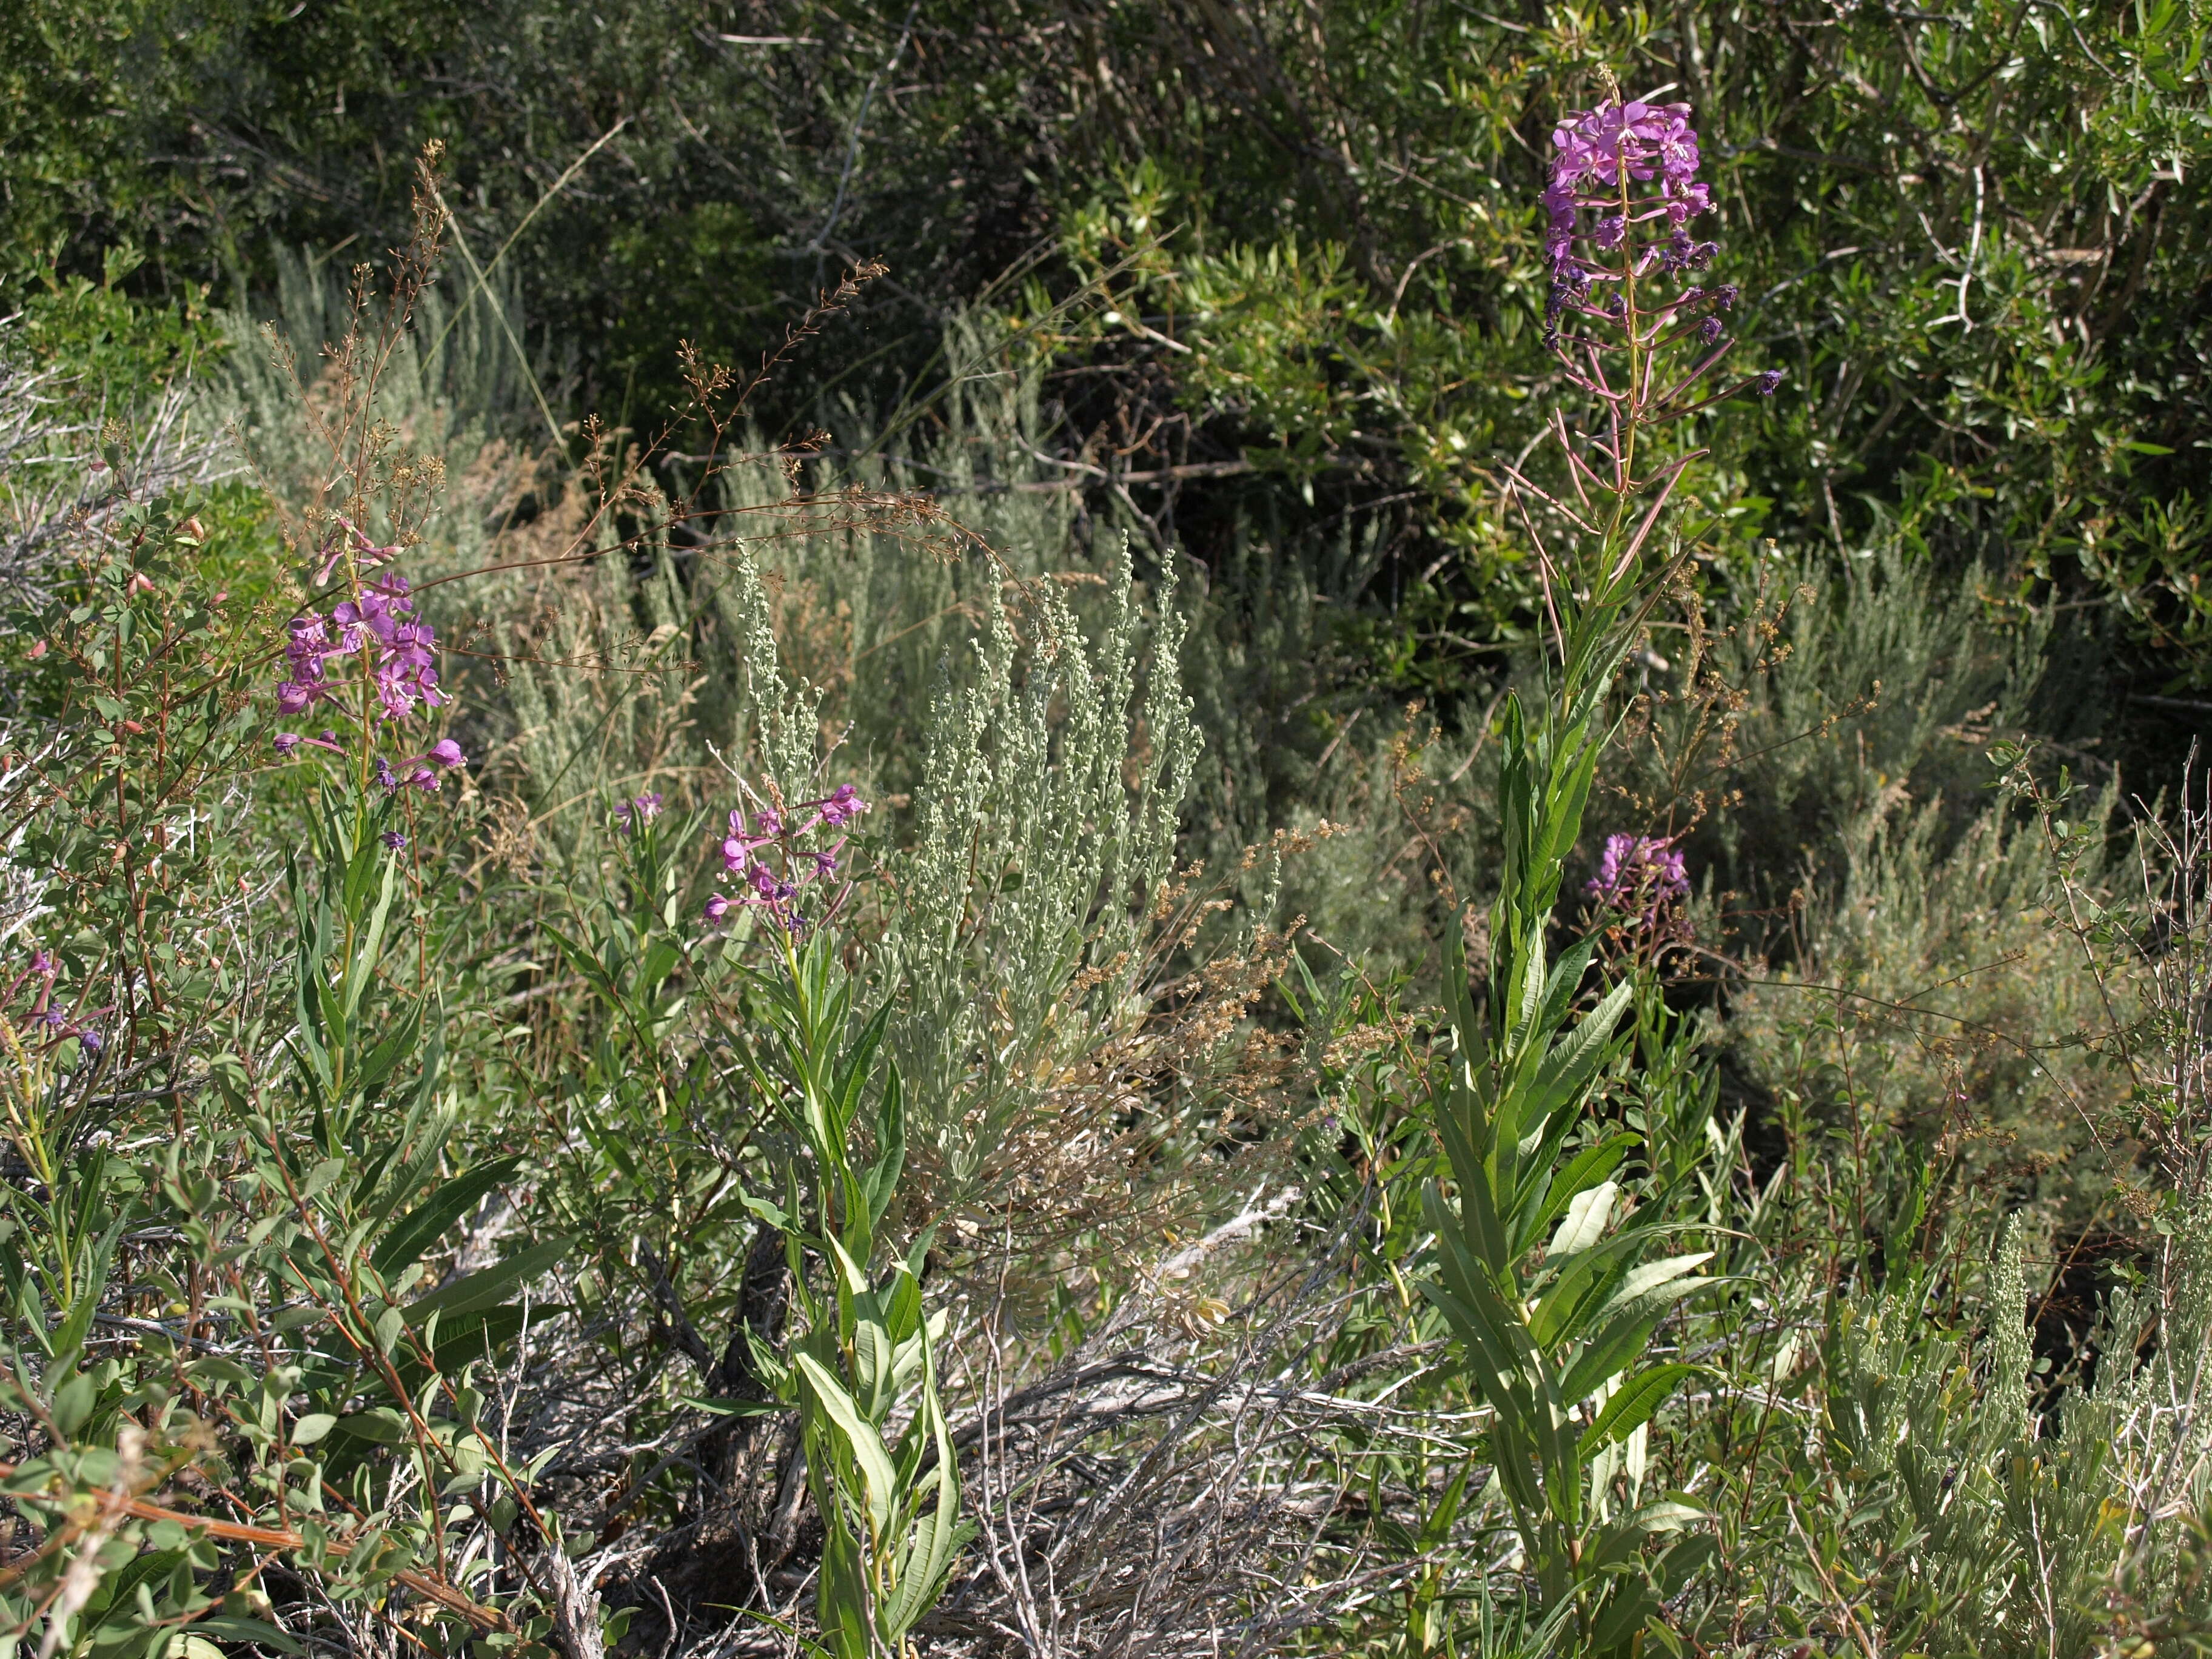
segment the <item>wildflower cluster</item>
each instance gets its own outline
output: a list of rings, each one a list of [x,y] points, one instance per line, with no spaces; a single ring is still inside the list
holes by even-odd
[[[1556,268],[1571,261],[1579,208],[1612,209],[1626,176],[1644,183],[1659,178],[1658,198],[1638,218],[1666,217],[1673,234],[1657,258],[1668,268],[1681,269],[1708,260],[1717,245],[1695,243],[1683,227],[1710,206],[1710,187],[1695,178],[1701,161],[1697,134],[1689,125],[1687,105],[1654,106],[1630,101],[1571,113],[1553,136],[1556,155],[1545,202],[1552,220],[1547,247]],[[1622,212],[1610,212],[1597,223],[1596,240],[1601,249],[1618,248],[1626,234],[1627,218]],[[1606,187],[1607,197],[1585,193],[1594,185]]]
[[[359,572],[388,561],[398,550],[377,546],[349,522],[341,520],[356,560],[356,592],[325,615],[311,612],[291,620],[283,651],[288,675],[276,689],[280,713],[294,716],[325,704],[340,717],[399,724],[420,708],[438,708],[450,701],[439,685],[434,627],[416,618],[408,581],[394,570],[361,578]],[[457,769],[467,764],[459,744],[449,738],[398,763],[380,756],[374,763],[374,780],[389,793],[406,786],[433,793],[440,787],[440,769]],[[281,756],[310,747],[343,756],[349,752],[336,730],[327,728],[314,737],[288,731],[276,733],[273,744]],[[317,574],[318,583],[328,580],[348,547],[341,541]],[[405,836],[392,830],[382,837],[394,850],[405,845]],[[346,693],[349,687],[363,702],[357,710]],[[348,660],[359,665],[355,676],[342,672]]]
[[[1553,266],[1544,337],[1577,382],[1640,419],[1679,417],[1747,387],[1769,396],[1780,384],[1780,372],[1770,370],[1691,405],[1681,400],[1711,372],[1733,345],[1720,319],[1740,297],[1735,285],[1686,284],[1670,295],[1653,292],[1653,283],[1705,270],[1719,251],[1717,241],[1697,240],[1689,222],[1711,210],[1711,187],[1697,177],[1702,157],[1688,106],[1617,100],[1567,115],[1553,134],[1554,155],[1544,203],[1549,218],[1545,249]],[[1705,349],[1707,356],[1661,388],[1655,369],[1662,349],[1680,342]],[[1562,325],[1573,316],[1591,319],[1626,339],[1569,331]],[[1626,377],[1607,374],[1607,357],[1619,363],[1624,352]]]
[[[337,700],[337,690],[328,672],[331,660],[358,656],[365,660],[381,717],[392,721],[406,718],[419,703],[434,708],[447,701],[438,684],[433,627],[411,617],[412,603],[405,577],[391,571],[362,584],[356,598],[340,603],[327,617],[313,613],[292,620],[285,651],[290,677],[277,688],[278,708],[289,714],[301,713],[319,701]]]
[[[1664,909],[1688,895],[1689,884],[1684,855],[1674,847],[1674,838],[1613,834],[1607,838],[1597,872],[1585,885],[1584,891],[1603,910],[1635,918],[1639,927],[1647,931],[1656,926]]]
[[[663,796],[659,792],[647,792],[617,804],[613,810],[623,834],[635,835],[660,815],[664,803]]]
[[[714,891],[704,908],[708,924],[721,924],[733,910],[744,908],[762,908],[785,933],[799,937],[836,913],[850,887],[848,880],[812,915],[803,907],[804,890],[840,878],[846,836],[841,834],[823,845],[818,832],[842,830],[871,806],[847,783],[826,797],[786,810],[775,805],[758,805],[749,819],[743,809],[732,810],[720,851],[726,873],[742,878],[742,886],[734,896]]]

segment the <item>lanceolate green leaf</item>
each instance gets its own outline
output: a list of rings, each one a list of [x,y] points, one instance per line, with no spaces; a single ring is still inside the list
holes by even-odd
[[[512,1178],[524,1159],[518,1154],[489,1160],[445,1183],[391,1230],[372,1255],[372,1265],[386,1275],[413,1264],[464,1215],[501,1184]]]
[[[796,1367],[823,1411],[835,1425],[862,1476],[868,1515],[878,1535],[890,1525],[898,1480],[877,1429],[865,1419],[853,1399],[840,1382],[810,1354],[797,1354]]]
[[[1569,1203],[1568,1209],[1547,1247],[1547,1258],[1560,1258],[1577,1255],[1593,1247],[1603,1235],[1611,1216],[1613,1202],[1619,1190],[1615,1183],[1606,1180],[1577,1194]]]
[[[1673,1303],[1711,1282],[1703,1278],[1677,1276],[1644,1290],[1630,1298],[1615,1297],[1590,1322],[1595,1330],[1559,1385],[1563,1400],[1577,1400],[1595,1391],[1598,1386],[1626,1369],[1642,1352],[1659,1320]]]
[[[410,1323],[419,1326],[434,1311],[449,1317],[461,1314],[485,1311],[504,1300],[511,1288],[544,1274],[564,1257],[574,1242],[567,1237],[557,1237],[538,1243],[406,1305]]]
[[[1651,1366],[1623,1384],[1609,1398],[1583,1435],[1577,1447],[1577,1456],[1586,1462],[1607,1445],[1624,1438],[1636,1428],[1647,1421],[1697,1368],[1680,1363]]]

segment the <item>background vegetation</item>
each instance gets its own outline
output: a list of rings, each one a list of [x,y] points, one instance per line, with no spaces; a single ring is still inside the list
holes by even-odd
[[[2206,18],[2189,4],[1474,9],[1422,3],[290,4],[27,3],[0,20],[7,304],[0,423],[7,1159],[9,1642],[129,1656],[159,1647],[684,1650],[1238,1651],[2184,1652],[2206,1639],[2203,990],[2206,653]],[[1425,1186],[1461,1202],[1452,1054],[1491,1052],[1515,840],[1512,708],[1549,708],[1554,648],[1524,479],[1565,491],[1543,422],[1571,392],[1544,345],[1543,185],[1555,121],[1601,98],[1606,77],[1694,106],[1741,362],[1786,379],[1710,423],[1617,679],[1549,941],[1599,940],[1576,1012],[1633,988],[1563,1158],[1619,1142],[1613,1234],[1657,1227],[1713,1281],[1647,1329],[1652,1416],[1570,1465],[1589,1527],[1650,1519],[1613,1567],[1559,1577],[1501,1468],[1501,1400],[1431,1285],[1447,1270]],[[395,547],[437,637],[466,781],[385,799],[273,757],[279,652],[342,514]],[[739,783],[792,802],[860,789],[837,930],[777,980],[767,935],[699,923]],[[1583,901],[1607,834],[1674,838],[1692,886],[1654,928]],[[866,1578],[870,1623],[840,1632],[818,1595]],[[802,1352],[883,1442],[881,1472]]]

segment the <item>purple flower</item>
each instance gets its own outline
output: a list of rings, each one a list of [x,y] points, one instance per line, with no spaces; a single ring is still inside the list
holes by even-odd
[[[1690,218],[1710,210],[1710,187],[1702,181],[1690,185],[1678,195],[1670,196],[1666,204],[1665,212],[1670,222],[1678,227],[1685,225]]]
[[[742,878],[744,889],[734,896],[715,893],[706,907],[707,922],[719,924],[738,908],[759,908],[790,935],[802,935],[833,915],[844,896],[842,889],[812,916],[799,904],[804,888],[840,874],[842,836],[825,847],[807,844],[818,830],[840,828],[870,808],[848,783],[825,797],[794,806],[756,807],[750,822],[744,810],[731,810],[719,849],[726,872]],[[623,804],[616,811],[632,826],[648,821],[659,811],[660,798],[653,793]]]
[[[1672,272],[1693,267],[1710,256],[1711,245],[1694,243],[1680,228],[1711,206],[1710,187],[1695,178],[1702,157],[1687,105],[1656,105],[1627,100],[1565,114],[1553,135],[1554,158],[1542,200],[1548,221],[1544,242],[1558,282],[1579,270],[1586,286],[1589,269],[1574,248],[1585,237],[1597,254],[1609,255],[1631,249],[1631,267],[1638,276],[1654,269]],[[1572,297],[1555,286],[1547,313],[1547,337],[1558,348],[1558,319]],[[1669,240],[1638,242],[1637,227],[1657,221],[1674,230]],[[1583,229],[1579,216],[1586,210],[1596,215],[1589,230]],[[1618,260],[1601,261],[1609,275]]]
[[[396,851],[403,849],[408,845],[408,837],[402,832],[396,830],[388,830],[382,833],[379,839],[387,848]]]
[[[1580,185],[1589,179],[1609,191],[1618,191],[1624,167],[1631,179],[1647,179],[1662,173],[1667,187],[1686,186],[1700,162],[1696,134],[1688,125],[1688,105],[1653,106],[1632,100],[1604,106],[1592,111],[1569,112],[1554,133],[1553,181]]]
[[[66,1023],[66,1017],[63,1010],[58,1006],[50,1006],[40,1017],[49,1028],[59,1028]]]
[[[767,844],[775,838],[769,835],[754,836],[748,834],[743,813],[732,809],[728,817],[728,834],[722,842],[720,849],[726,869],[731,874],[743,874],[751,861],[752,852],[757,848]]]
[[[1684,230],[1677,229],[1671,234],[1667,242],[1650,251],[1648,258],[1661,270],[1671,272],[1702,269],[1719,251],[1717,242],[1698,242]]]
[[[451,769],[464,767],[467,759],[457,742],[448,738],[441,739],[430,749],[428,757],[445,768]]]
[[[1708,345],[1717,343],[1720,339],[1723,331],[1723,325],[1717,317],[1708,317],[1700,323],[1696,331],[1700,343]]]
[[[396,721],[407,718],[418,702],[428,707],[442,706],[447,700],[439,689],[434,670],[399,660],[391,653],[374,670],[374,684],[383,717]]]
[[[97,1031],[88,1029],[82,1029],[75,1033],[84,1054],[88,1057],[99,1055],[104,1047],[104,1040]]]
[[[395,790],[400,784],[388,760],[379,757],[374,764],[374,773],[375,781],[387,791]]]
[[[51,978],[56,974],[55,959],[43,949],[35,949],[33,954],[28,970],[30,974]]]
[[[617,804],[614,809],[625,833],[635,834],[639,828],[656,818],[661,811],[664,798],[657,792],[649,792]]]
[[[349,647],[337,646],[330,635],[325,618],[312,615],[293,618],[289,624],[284,653],[296,679],[312,682],[323,678],[323,665],[327,655],[343,654]]]
[[[1783,371],[1777,369],[1769,369],[1759,375],[1754,384],[1757,393],[1762,397],[1771,397],[1778,389],[1784,378]]]
[[[833,828],[842,827],[859,815],[872,810],[869,804],[859,799],[854,786],[848,783],[839,787],[830,796],[818,803],[822,821]]]
[[[289,755],[301,744],[302,739],[300,734],[293,732],[277,732],[274,738],[274,745],[279,755]]]
[[[1643,912],[1648,922],[1664,904],[1686,897],[1690,890],[1684,855],[1674,847],[1674,837],[1649,837],[1617,834],[1607,836],[1596,874],[1586,884],[1584,891],[1607,910]]]
[[[406,718],[418,703],[435,708],[447,701],[437,682],[434,629],[410,617],[412,602],[404,577],[387,572],[335,606],[328,617],[308,614],[289,623],[285,651],[289,677],[278,689],[279,706],[287,713],[297,713],[317,697],[334,695],[326,681],[330,659],[359,653],[369,657],[368,673],[384,718],[395,720]]]
[[[428,767],[417,765],[411,772],[405,781],[425,793],[434,793],[439,786],[438,775]]]

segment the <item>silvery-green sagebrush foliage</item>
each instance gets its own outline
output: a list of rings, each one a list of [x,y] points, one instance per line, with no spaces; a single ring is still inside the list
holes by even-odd
[[[1826,1431],[1841,1505],[1804,1519],[1838,1559],[1881,1563],[1850,1596],[1865,1628],[1917,1650],[2025,1658],[2033,1655],[2102,1652],[2133,1624],[2142,1640],[2183,1652],[2212,1625],[2202,1530],[2192,1522],[2212,1498],[2212,1429],[2205,1422],[2212,1350],[2212,1244],[2197,1220],[2173,1235],[2143,1283],[2114,1297],[2095,1334],[2100,1354],[2094,1380],[2074,1382],[2039,1411],[2033,1403],[2021,1237],[2008,1231],[1989,1277],[1986,1336],[1975,1345],[1932,1319],[1917,1279],[1841,1306],[1832,1339]]]
[[[896,919],[886,936],[883,972],[905,993],[890,1041],[915,1091],[912,1132],[930,1145],[942,1203],[958,1206],[987,1197],[988,1159],[1019,1119],[1042,1110],[1057,1069],[1132,1014],[1121,1002],[1145,994],[1146,910],[1173,866],[1178,815],[1200,745],[1177,674],[1182,631],[1172,583],[1163,585],[1147,672],[1139,679],[1142,630],[1126,554],[1109,578],[1109,610],[1097,645],[1086,640],[1060,590],[1048,583],[1035,590],[1025,643],[1006,605],[995,605],[966,675],[948,663],[935,696],[913,842],[889,871]],[[1067,1002],[1064,988],[1082,969],[1096,972],[1098,1012]],[[1053,1030],[1054,1022],[1089,1022],[1093,1030]]]

